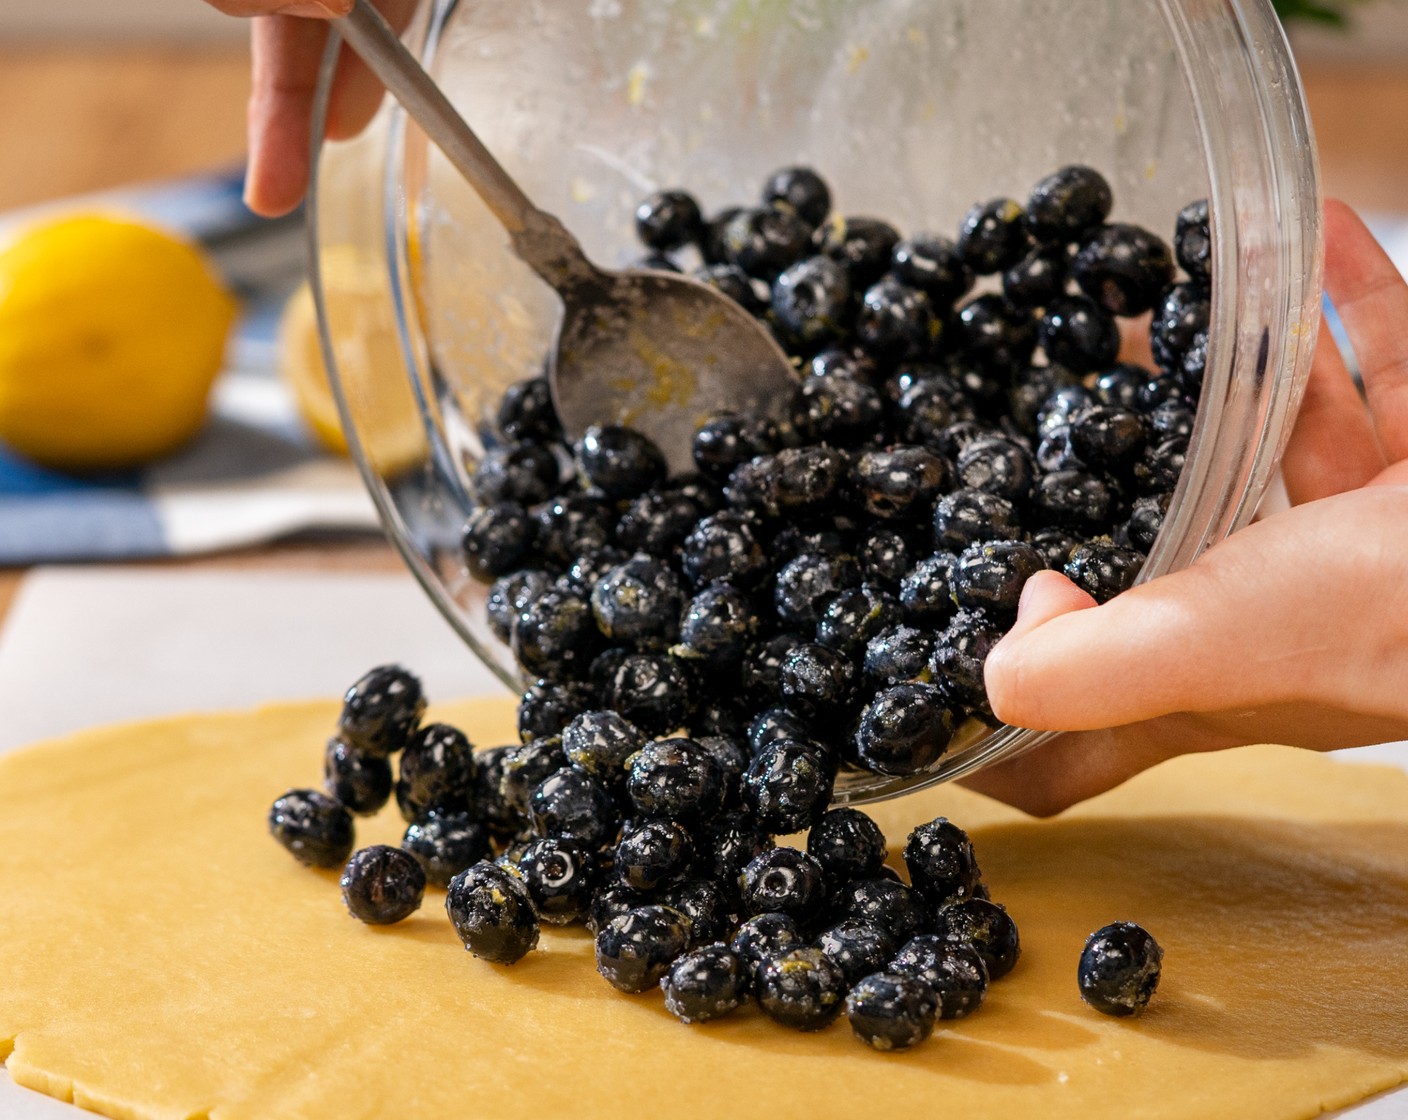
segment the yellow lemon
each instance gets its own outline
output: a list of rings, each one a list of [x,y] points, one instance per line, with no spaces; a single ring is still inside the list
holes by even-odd
[[[204,420],[210,387],[222,364],[228,334],[235,316],[236,304],[194,245],[134,220],[100,213],[61,217],[23,231],[0,252],[0,440],[31,460],[57,469],[81,471],[129,467],[166,455],[193,438]]]
[[[428,453],[420,411],[405,368],[384,272],[346,246],[324,251],[321,264],[325,300],[343,387],[357,418],[361,448],[374,469],[383,474],[394,474],[423,460]],[[314,300],[306,282],[290,297],[282,315],[279,336],[280,371],[307,425],[323,447],[345,455],[348,447],[321,350]]]

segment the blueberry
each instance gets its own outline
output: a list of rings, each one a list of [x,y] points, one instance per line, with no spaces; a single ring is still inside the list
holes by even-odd
[[[692,444],[692,455],[699,472],[722,485],[737,466],[758,456],[770,454],[777,449],[776,432],[764,421],[730,412],[715,414],[695,431]]]
[[[1064,246],[1037,246],[1003,273],[1003,295],[1015,306],[1030,308],[1044,307],[1064,296],[1069,275],[1069,257]]]
[[[562,733],[562,750],[568,761],[575,767],[611,786],[626,780],[628,760],[645,745],[645,737],[637,728],[615,711],[597,710],[576,715]]]
[[[606,886],[600,888],[594,895],[585,920],[586,927],[593,935],[598,934],[613,920],[654,901],[651,897],[617,882],[609,882]]]
[[[868,641],[864,651],[862,667],[865,684],[872,689],[879,690],[907,682],[929,683],[928,664],[934,650],[934,638],[931,632],[906,625],[897,625],[882,631]]]
[[[502,641],[507,643],[510,639],[513,620],[529,603],[544,593],[552,584],[552,577],[542,571],[529,569],[518,571],[495,580],[487,596],[486,612],[491,630]]]
[[[816,229],[813,241],[819,251],[841,263],[848,271],[853,289],[859,292],[877,281],[888,269],[894,248],[899,240],[898,232],[886,222],[866,217],[844,217],[834,216]]]
[[[1172,437],[1155,443],[1148,444],[1133,465],[1131,473],[1133,478],[1135,490],[1142,495],[1172,492],[1176,487],[1185,465],[1188,451],[1188,442],[1186,438]]]
[[[1103,471],[1118,472],[1131,465],[1143,450],[1147,441],[1148,429],[1142,417],[1134,411],[1117,407],[1099,406],[1082,411],[1072,418],[1070,428],[1071,445],[1075,453],[1087,465]]]
[[[520,878],[487,861],[480,861],[454,877],[450,882],[445,903],[450,920],[467,950],[474,956],[502,964],[513,964],[538,945],[539,923],[526,887]]]
[[[791,420],[797,432],[805,441],[841,447],[859,445],[877,433],[883,417],[883,403],[877,391],[865,382],[834,375],[807,378],[796,388],[791,406]],[[800,462],[822,462],[818,448],[792,450],[791,459]],[[826,452],[825,458],[840,465],[840,475],[844,474],[844,461],[833,452]],[[789,451],[779,453],[779,465],[786,470]]]
[[[1073,276],[1083,291],[1110,312],[1123,316],[1137,315],[1149,310],[1172,278],[1174,269],[1172,256],[1168,246],[1156,235],[1138,226],[1115,223],[1103,226],[1082,245],[1073,262]]]
[[[774,593],[774,603],[778,616],[786,622],[797,625],[814,626],[832,597],[842,590],[857,586],[860,582],[859,566],[852,556],[805,551],[791,560],[778,572]]]
[[[897,433],[905,442],[933,449],[938,435],[958,419],[965,410],[971,414],[971,407],[959,386],[945,374],[929,371],[926,376],[916,378],[903,391],[896,402],[894,422]]]
[[[1012,970],[1020,954],[1020,946],[1017,928],[1004,907],[984,899],[970,898],[942,906],[933,913],[933,932],[942,939],[971,945],[983,960],[991,980],[998,980]]]
[[[533,377],[516,382],[508,387],[500,399],[497,412],[497,427],[506,440],[546,443],[560,440],[562,435],[561,425],[553,404],[549,382],[545,377]]]
[[[614,864],[616,874],[622,883],[637,891],[648,892],[681,880],[686,876],[695,854],[695,847],[689,833],[679,824],[667,819],[648,820],[622,838],[616,847]]]
[[[337,867],[345,862],[354,845],[354,828],[352,816],[342,804],[322,792],[306,789],[294,789],[275,800],[268,815],[268,826],[271,833],[299,862],[316,867]]]
[[[780,738],[759,750],[741,780],[742,803],[754,814],[762,828],[776,834],[792,833],[811,827],[824,813],[832,793],[832,776],[825,758],[809,744]]]
[[[483,582],[489,582],[515,568],[530,552],[536,527],[523,507],[515,502],[501,502],[496,504],[477,508],[469,516],[462,531],[461,542],[467,568],[472,577]]]
[[[375,813],[388,801],[392,787],[392,769],[387,757],[357,750],[335,736],[327,741],[324,758],[324,787],[329,794],[353,813],[364,815]]]
[[[527,442],[488,449],[470,478],[471,493],[479,505],[488,506],[503,502],[515,502],[526,507],[546,500],[559,490],[561,483],[561,469],[557,458],[546,445]]]
[[[856,550],[857,558],[861,565],[863,577],[867,583],[896,591],[900,582],[913,566],[916,550],[910,535],[884,526],[875,526],[864,531]]]
[[[960,610],[938,636],[930,664],[933,686],[946,701],[985,715],[990,711],[986,695],[983,672],[984,661],[1001,636],[1001,632],[985,615],[969,610]]]
[[[899,600],[905,620],[915,626],[933,628],[945,625],[954,612],[950,581],[957,558],[953,552],[941,551],[919,561],[900,582]]]
[[[1030,495],[1036,481],[1036,464],[1028,448],[1016,439],[1000,435],[985,435],[967,441],[957,456],[954,469],[955,481],[962,488],[984,492],[1012,502],[1022,502]]]
[[[1143,564],[1144,557],[1131,549],[1119,547],[1107,538],[1097,539],[1080,546],[1073,551],[1066,565],[1065,574],[1079,587],[1102,604],[1133,585]]]
[[[779,911],[751,916],[739,925],[730,942],[730,947],[742,964],[748,977],[752,979],[760,965],[767,959],[790,949],[802,947],[803,939],[793,918]]]
[[[908,836],[903,856],[913,889],[929,906],[934,907],[971,897],[980,877],[974,849],[966,833],[946,818],[939,817],[926,824],[916,827]]]
[[[904,1050],[924,1041],[932,1033],[937,1013],[937,998],[932,988],[921,979],[888,972],[876,972],[860,979],[848,994],[846,1004],[848,1019],[855,1035],[876,1050],[885,1051]]]
[[[1174,284],[1165,291],[1155,307],[1150,327],[1150,340],[1153,357],[1160,368],[1168,373],[1180,369],[1186,354],[1201,335],[1205,336],[1209,329],[1210,311],[1210,298],[1205,288],[1189,283]]]
[[[745,589],[755,586],[767,571],[768,563],[748,521],[743,515],[730,511],[723,511],[702,519],[685,540],[681,551],[680,564],[685,575],[695,587],[701,587],[717,580],[723,580]]]
[[[839,653],[852,660],[862,654],[870,640],[885,630],[899,623],[901,616],[900,604],[893,596],[873,586],[864,584],[858,588],[847,589],[837,594],[829,603],[818,620],[816,634],[818,643]]]
[[[758,713],[750,724],[747,734],[753,753],[757,754],[774,742],[790,740],[805,743],[811,742],[813,738],[813,721],[787,706],[776,706]],[[795,648],[805,643],[797,643]]]
[[[704,827],[700,869],[736,897],[739,890],[739,882],[745,867],[757,856],[774,846],[772,837],[750,811],[723,812]]]
[[[929,985],[937,997],[939,1018],[952,1020],[964,1017],[980,1007],[985,997],[989,981],[987,968],[981,956],[969,945],[948,941],[931,934],[920,934],[906,943],[890,964],[890,970],[895,973],[920,979]]]
[[[837,346],[825,349],[812,356],[807,368],[808,375],[818,377],[840,377],[872,385],[876,384],[881,370],[875,360],[862,349]]]
[[[524,743],[560,736],[566,726],[584,710],[591,706],[591,698],[587,689],[579,682],[552,682],[540,679],[530,686],[520,697],[517,715],[517,724],[520,740]]]
[[[426,876],[419,862],[407,852],[385,845],[373,845],[355,852],[345,865],[340,882],[343,900],[351,915],[364,923],[378,925],[391,924],[401,921],[420,907],[426,882]]]
[[[1061,245],[1080,240],[1083,235],[1102,225],[1109,216],[1113,203],[1113,195],[1109,184],[1101,174],[1088,166],[1069,165],[1043,178],[1034,186],[1027,205],[1025,218],[1028,231],[1040,242]]]
[[[591,849],[577,838],[557,836],[535,840],[527,844],[518,857],[517,864],[537,913],[542,921],[554,924],[566,924],[584,920],[592,900],[595,863]]]
[[[1032,366],[1015,376],[1008,393],[1009,414],[1018,428],[1028,437],[1037,437],[1040,433],[1040,417],[1053,393],[1061,389],[1079,388],[1082,394],[1086,392],[1074,373],[1060,365]]]
[[[762,200],[763,205],[790,210],[813,227],[820,225],[830,213],[831,197],[827,184],[813,169],[802,166],[782,168],[770,176],[763,187]]]
[[[770,291],[764,283],[750,276],[736,265],[728,263],[714,263],[705,265],[693,274],[695,279],[722,293],[756,316],[763,314],[770,305]]]
[[[667,473],[664,456],[650,439],[633,429],[619,425],[590,426],[576,445],[575,454],[579,472],[585,480],[608,498],[629,498],[640,494],[663,481]]]
[[[700,253],[707,265],[715,265],[729,263],[729,254],[725,239],[725,233],[730,222],[742,212],[742,207],[726,207],[706,220],[699,244]]]
[[[678,659],[667,654],[637,653],[622,658],[613,671],[607,686],[607,706],[617,711],[647,735],[665,734],[683,727],[691,709],[690,682]]]
[[[856,320],[856,334],[863,346],[881,360],[895,360],[910,354],[923,355],[933,350],[940,341],[943,319],[936,315],[929,296],[918,288],[908,285],[894,275],[886,275],[866,289],[862,297]]]
[[[936,550],[958,553],[972,544],[993,539],[1018,539],[1021,535],[1021,526],[1016,509],[1012,502],[998,495],[971,488],[963,488],[946,495],[936,503],[934,514],[934,541]]]
[[[749,600],[742,592],[727,584],[716,584],[705,588],[686,604],[680,624],[680,642],[674,651],[678,656],[698,661],[718,669],[737,664],[756,637],[759,627],[759,619]]]
[[[972,287],[973,275],[954,243],[948,239],[932,233],[916,233],[896,244],[892,252],[892,271],[903,282],[926,293],[934,306],[942,313]]]
[[[849,277],[844,267],[832,258],[814,255],[801,260],[783,270],[772,283],[771,304],[774,320],[793,345],[809,350],[829,344],[846,336],[850,331],[853,315]]]
[[[840,969],[818,948],[796,948],[765,958],[756,971],[757,996],[762,1010],[777,1022],[800,1031],[815,1031],[829,1025],[839,1014],[844,1005],[845,983]]]
[[[528,811],[534,830],[539,837],[574,837],[593,850],[610,841],[618,814],[614,802],[605,786],[590,776],[569,767],[564,767],[545,778],[534,788],[528,799]]]
[[[1081,383],[1054,385],[1036,412],[1037,435],[1043,435],[1057,428],[1068,426],[1070,421],[1075,415],[1098,402],[1096,396]],[[1108,372],[1102,376],[1101,380],[1109,376]],[[1116,371],[1122,367],[1116,366]]]
[[[890,934],[897,944],[901,944],[920,931],[925,921],[919,898],[906,886],[889,878],[878,877],[855,880],[838,890],[832,910],[838,919],[851,918],[871,923]]]
[[[505,763],[508,756],[515,748],[504,746],[476,752],[476,775],[470,798],[470,810],[476,819],[481,820],[495,839],[505,840],[519,832],[526,824],[526,818],[522,812],[505,799],[502,790]],[[429,825],[440,814],[432,813],[421,824]],[[442,814],[449,820],[449,814]]]
[[[1169,497],[1167,493],[1138,498],[1134,503],[1125,529],[1125,533],[1130,546],[1146,554],[1151,551],[1161,528],[1168,509]]]
[[[736,808],[742,776],[752,757],[744,738],[746,717],[730,709],[729,717],[732,727],[729,732],[704,735],[696,738],[697,744],[714,758],[723,775],[725,789],[724,804],[726,808]],[[702,713],[696,715],[695,723],[703,729],[704,720],[699,717]]]
[[[743,269],[749,275],[770,281],[791,264],[810,253],[812,226],[794,213],[771,207],[743,209],[732,216],[722,230],[722,245],[728,261]]]
[[[580,597],[589,598],[595,586],[616,568],[630,559],[631,555],[617,548],[608,546],[576,558],[561,577],[555,582],[558,587]]]
[[[1182,210],[1177,217],[1174,244],[1178,262],[1193,280],[1205,286],[1211,284],[1212,254],[1208,200],[1200,200],[1191,203]]]
[[[899,520],[928,517],[934,502],[945,485],[947,473],[942,459],[922,447],[902,447],[885,450],[868,451],[860,455],[852,469],[852,482],[866,511],[876,517],[887,520]]]
[[[725,938],[737,917],[732,914],[730,904],[721,886],[712,880],[694,878],[669,886],[659,893],[658,902],[683,914],[688,921],[691,947],[697,947]]]
[[[681,190],[667,190],[654,193],[639,204],[635,214],[635,226],[638,237],[650,249],[665,252],[680,248],[699,239],[703,234],[703,220],[698,202],[689,194]]]
[[[543,560],[550,564],[565,566],[570,564],[578,557],[601,549],[612,543],[616,519],[615,510],[599,494],[581,493],[557,498],[535,511],[537,548]]]
[[[613,919],[596,935],[595,953],[598,972],[619,990],[629,993],[643,992],[658,984],[675,960],[683,955],[688,946],[689,932],[687,919],[674,909],[658,905],[646,905]]]
[[[532,676],[555,680],[584,676],[603,643],[591,606],[582,596],[554,587],[529,603],[514,621],[511,632],[511,646],[514,656],[526,672]]]
[[[418,861],[429,883],[443,888],[448,886],[453,877],[470,866],[490,856],[490,834],[486,826],[467,812],[433,813],[408,826],[400,846]]]
[[[1032,507],[1041,521],[1047,524],[1082,531],[1094,531],[1107,524],[1116,506],[1117,496],[1104,478],[1079,469],[1063,469],[1046,474],[1039,481],[1032,499]]]
[[[1051,570],[1062,571],[1072,551],[1082,542],[1081,538],[1066,529],[1058,527],[1046,527],[1030,534],[1029,543],[1041,553],[1045,564]]]
[[[1149,933],[1135,922],[1117,922],[1098,929],[1087,940],[1079,961],[1078,980],[1081,999],[1103,1014],[1121,1017],[1140,1014],[1148,1004],[1156,990],[1160,979],[1163,950]]]
[[[684,600],[684,588],[678,576],[666,561],[643,554],[638,554],[611,570],[591,591],[592,613],[601,632],[614,642],[646,650],[662,650],[674,643],[679,637],[679,618]]]
[[[728,1014],[744,1003],[751,984],[750,977],[744,964],[728,946],[716,943],[693,950],[676,959],[660,982],[664,995],[666,1008],[684,1023],[706,1022]]]
[[[924,771],[940,760],[953,737],[953,714],[935,687],[920,682],[890,687],[877,694],[861,713],[855,736],[856,757],[873,772],[903,775]]]
[[[724,794],[723,772],[712,755],[690,739],[677,738],[650,742],[632,759],[627,787],[633,806],[643,816],[664,817],[687,823],[708,821],[721,810]]]
[[[854,693],[855,665],[847,654],[817,643],[805,643],[796,647],[782,663],[780,675],[781,694],[785,704],[798,711],[819,718],[844,712],[850,706]]]
[[[526,814],[530,795],[539,784],[566,764],[560,736],[535,739],[509,751],[501,762],[499,789],[505,803],[521,814]]]
[[[976,205],[965,215],[960,227],[957,248],[965,263],[978,275],[996,273],[1010,267],[1022,258],[1028,250],[1030,242],[1024,222],[1025,212],[1020,204],[1011,199],[1000,198]]]
[[[351,748],[371,754],[384,756],[401,750],[412,732],[418,725],[427,703],[419,679],[399,665],[384,665],[371,670],[352,685],[345,695],[338,723],[338,734]]]
[[[474,783],[476,765],[470,740],[458,729],[442,722],[426,725],[414,735],[401,755],[395,791],[397,804],[404,819],[413,823],[432,810],[459,811],[467,807]]]
[[[1038,342],[1050,361],[1082,373],[1106,368],[1117,359],[1120,347],[1119,326],[1111,313],[1087,297],[1063,295],[1050,301],[1046,306],[1037,328]]]
[[[961,554],[951,576],[954,600],[961,609],[986,610],[993,618],[1010,622],[1015,621],[1023,587],[1031,576],[1045,568],[1044,558],[1035,547],[1019,541],[1001,540],[972,545]]]
[[[806,853],[790,847],[776,847],[759,854],[746,866],[741,877],[742,899],[746,912],[752,915],[781,913],[804,925],[820,914],[826,902],[825,880],[820,864]]]
[[[814,943],[841,971],[848,987],[853,985],[862,978],[883,969],[895,950],[895,941],[887,932],[872,923],[853,918],[846,918],[818,934]]]
[[[1184,353],[1182,362],[1177,372],[1180,384],[1185,395],[1190,401],[1195,402],[1200,394],[1206,370],[1209,340],[1208,332],[1202,332],[1197,335]]]
[[[694,500],[674,490],[652,490],[633,500],[622,514],[617,524],[615,534],[618,545],[629,553],[637,552],[663,559],[670,558],[703,513]]]
[[[1029,362],[1037,341],[1036,323],[1029,311],[1015,306],[1000,295],[986,294],[974,298],[961,307],[953,324],[957,346],[963,357],[983,370],[1008,376],[1019,367]]]

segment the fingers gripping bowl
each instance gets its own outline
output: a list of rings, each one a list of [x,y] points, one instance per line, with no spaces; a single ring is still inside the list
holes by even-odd
[[[774,168],[807,163],[827,177],[838,213],[877,215],[905,231],[932,229],[952,235],[974,201],[1026,193],[1052,169],[1075,162],[1101,169],[1115,192],[1115,217],[1172,238],[1174,217],[1190,200],[1208,198],[1213,238],[1208,360],[1186,464],[1141,579],[1178,568],[1249,519],[1274,469],[1309,368],[1320,299],[1319,189],[1312,140],[1295,70],[1269,3],[1189,0],[924,4],[893,0],[752,4],[722,0],[645,4],[586,5],[439,3],[420,10],[405,39],[511,172],[578,235],[590,257],[612,267],[636,260],[635,205],[653,191],[684,185],[711,211],[750,202]],[[314,268],[324,346],[352,447],[390,535],[427,592],[474,652],[516,691],[527,684],[485,617],[486,585],[469,576],[460,537],[474,504],[470,481],[492,438],[490,423],[506,387],[539,372],[557,319],[556,297],[518,260],[482,202],[392,105],[358,139],[321,146],[313,196]],[[899,778],[843,769],[835,800],[877,799],[958,775],[1041,742],[1040,733],[969,721],[933,768]],[[318,114],[326,112],[329,70],[325,65]]]

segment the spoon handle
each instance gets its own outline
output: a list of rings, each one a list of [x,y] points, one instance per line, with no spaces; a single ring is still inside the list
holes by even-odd
[[[369,0],[356,0],[350,13],[336,22],[344,39],[476,191],[510,236],[515,253],[557,290],[596,280],[601,275],[586,258],[578,242],[554,216],[538,209],[496,160]]]

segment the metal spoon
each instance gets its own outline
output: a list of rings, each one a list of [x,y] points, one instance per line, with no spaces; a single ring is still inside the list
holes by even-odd
[[[626,423],[656,441],[674,471],[692,471],[691,442],[695,428],[712,413],[727,408],[775,417],[788,400],[795,382],[789,360],[767,330],[734,301],[701,282],[663,271],[609,271],[597,268],[557,218],[535,207],[482,143],[368,0],[357,0],[351,13],[336,22],[344,38],[477,192],[509,234],[514,252],[558,293],[564,306],[548,367],[553,398],[567,435],[574,440],[593,424]]]

